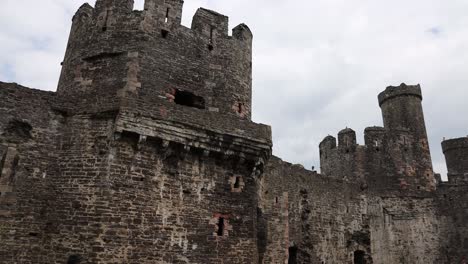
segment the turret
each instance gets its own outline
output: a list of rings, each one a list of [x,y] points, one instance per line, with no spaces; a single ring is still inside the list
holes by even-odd
[[[389,86],[384,92],[380,93],[378,97],[383,116],[384,126],[387,131],[388,149],[386,150],[398,174],[398,180],[402,189],[409,190],[435,190],[435,181],[426,130],[422,105],[422,95],[420,85],[406,85],[404,83],[397,87]]]
[[[399,87],[389,86],[384,92],[380,93],[378,97],[380,106],[382,110],[383,119],[385,128],[389,130],[409,130],[418,138],[423,139],[427,139],[424,117],[422,106],[422,94],[420,85],[410,86],[403,83]]]
[[[356,135],[355,131],[349,128],[348,128],[341,130],[338,135],[338,146],[348,152],[354,149],[356,145]]]
[[[386,130],[382,127],[377,127],[373,126],[375,127],[370,127],[366,128],[364,134],[366,147],[370,150],[372,150],[375,152],[379,152],[381,151],[384,144],[384,142],[386,134]]]
[[[130,99],[141,98],[151,101],[156,105],[161,100],[167,100],[184,107],[192,107],[200,110],[233,115],[243,119],[251,119],[252,75],[252,33],[246,25],[242,24],[233,29],[232,36],[228,34],[228,17],[213,11],[201,8],[195,13],[191,30],[180,24],[182,15],[183,0],[146,0],[144,11],[133,11],[133,0],[97,0],[95,9],[85,3],[75,15],[57,91],[59,96],[73,102],[77,109],[99,109],[109,111],[118,107]]]
[[[442,147],[445,157],[447,165],[448,173],[448,177],[450,182],[468,182],[468,137],[463,137],[465,138],[461,138],[446,140],[442,142]]]
[[[329,136],[325,137],[323,141],[321,142],[319,146],[320,152],[320,159],[321,173],[327,175],[331,174],[333,171],[333,167],[335,159],[334,158],[336,155],[337,142],[335,137],[329,135]]]

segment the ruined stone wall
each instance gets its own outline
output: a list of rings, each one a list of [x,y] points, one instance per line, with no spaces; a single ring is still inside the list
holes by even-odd
[[[369,207],[368,212],[370,220],[370,233],[372,249],[372,255],[375,263],[452,263],[446,261],[441,254],[440,249],[446,242],[443,231],[447,227],[447,219],[439,215],[436,198],[432,197],[428,198],[414,197],[382,197],[374,196],[369,198]]]
[[[47,250],[43,245],[45,240],[43,231],[47,229],[46,212],[54,195],[50,190],[51,179],[56,173],[56,167],[54,162],[57,138],[63,119],[61,114],[52,110],[51,106],[56,98],[53,93],[30,89],[14,84],[0,83],[0,213],[0,263],[45,263],[47,259],[41,256]]]
[[[263,228],[267,246],[263,256],[263,263],[289,263],[309,263],[350,263],[353,259],[355,250],[365,252],[365,258],[370,259],[370,246],[369,219],[367,215],[367,201],[366,192],[361,189],[360,185],[325,177],[315,172],[305,170],[302,166],[289,164],[277,158],[272,158],[266,168],[262,183],[260,196],[262,216],[266,219],[266,224],[258,229]]]
[[[259,253],[263,263],[289,263],[312,263],[355,263],[355,254],[360,251],[364,254],[365,263],[462,263],[453,260],[460,260],[466,255],[464,237],[466,226],[466,198],[460,191],[451,193],[451,198],[444,198],[442,205],[439,197],[444,195],[408,196],[397,192],[392,196],[383,195],[379,190],[365,188],[358,182],[335,179],[306,170],[299,165],[293,165],[273,157],[267,165],[262,182],[260,196],[261,205],[260,210],[259,229],[265,245],[264,252],[259,246]],[[448,199],[456,204],[449,206]],[[261,222],[262,217],[266,222]]]
[[[138,134],[126,131],[114,134],[116,116],[112,113],[96,116],[77,115],[67,119],[62,148],[59,153],[60,174],[54,182],[58,193],[56,201],[50,212],[54,227],[50,235],[51,249],[49,259],[59,262],[75,256],[81,258],[84,263],[217,263],[246,263],[257,258],[256,241],[256,195],[257,185],[252,163],[201,149],[187,149],[183,145],[153,137],[142,140]],[[223,222],[220,228],[220,217]]]

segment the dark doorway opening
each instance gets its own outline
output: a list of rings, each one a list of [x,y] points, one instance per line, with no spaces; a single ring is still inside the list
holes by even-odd
[[[290,247],[288,251],[289,253],[288,264],[295,264],[299,263],[297,261],[297,254],[298,248],[295,246],[291,247]]]
[[[177,90],[176,89],[174,97],[174,102],[177,104],[196,108],[201,109],[205,109],[205,101],[203,97],[199,96],[187,91]]]
[[[364,251],[359,250],[354,252],[354,264],[366,264],[365,255],[366,255]]]

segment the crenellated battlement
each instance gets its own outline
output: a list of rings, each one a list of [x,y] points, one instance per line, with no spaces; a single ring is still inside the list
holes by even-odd
[[[249,120],[251,115],[252,34],[248,26],[241,24],[233,29],[231,37],[228,33],[228,17],[207,9],[200,8],[194,16],[191,29],[181,25],[183,1],[177,0],[166,1],[156,0],[147,0],[143,11],[133,11],[133,0],[99,0],[94,8],[87,4],[80,7],[74,17],[58,89],[59,96],[83,105],[82,108],[90,108],[89,105],[101,105],[114,104],[117,108],[126,98],[144,97],[155,102],[164,98],[175,103],[191,107],[195,99],[202,103],[196,107],[209,111],[229,114]]]

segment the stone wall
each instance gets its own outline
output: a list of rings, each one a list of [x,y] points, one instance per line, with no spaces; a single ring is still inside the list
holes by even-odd
[[[60,113],[53,110],[51,106],[56,98],[54,93],[30,89],[14,84],[0,83],[0,173],[0,242],[0,263],[45,263],[48,259],[42,256],[47,249],[43,245],[45,240],[43,231],[47,229],[46,215],[50,200],[55,195],[51,190],[51,179],[56,172],[56,165],[55,161],[58,138],[64,119]]]

